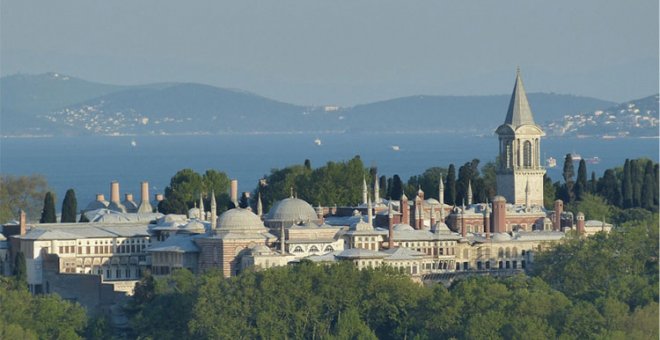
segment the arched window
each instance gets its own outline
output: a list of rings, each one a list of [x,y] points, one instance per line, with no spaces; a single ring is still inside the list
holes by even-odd
[[[506,144],[506,153],[505,160],[506,168],[512,168],[513,166],[512,147],[512,143],[511,141],[507,141]]]
[[[293,251],[293,252],[298,253],[304,252],[303,251],[303,250],[301,246],[296,246]]]
[[[469,251],[468,249],[464,249],[463,254],[463,258],[465,259],[469,258]]]
[[[313,247],[312,245],[309,249],[309,252],[317,252],[320,250],[317,247],[313,245]]]
[[[510,258],[511,256],[511,250],[508,246],[506,249],[506,254],[505,252],[506,258]]]
[[[500,247],[498,250],[498,257],[501,258],[504,256],[504,252],[503,248]]]
[[[514,257],[518,257],[518,251],[517,247],[513,247],[512,250],[512,256]]]
[[[530,141],[525,141],[523,145],[523,166],[526,167],[532,167],[532,146]]]
[[[330,252],[334,251],[334,248],[332,246],[328,245],[327,245],[324,250]]]

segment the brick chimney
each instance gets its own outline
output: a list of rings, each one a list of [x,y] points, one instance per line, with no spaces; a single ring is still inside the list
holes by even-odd
[[[230,183],[230,197],[235,206],[238,206],[238,180],[234,179],[232,179]]]
[[[402,215],[401,219],[402,217],[401,223],[404,224],[410,224],[410,219],[409,210],[408,199],[404,192],[400,200],[400,207]]]
[[[578,212],[576,217],[577,221],[577,232],[580,237],[586,233],[585,224],[585,216],[582,212]]]
[[[114,203],[120,203],[120,199],[119,182],[115,181],[111,182],[111,202]]]
[[[391,249],[394,247],[394,231],[393,233],[394,225],[394,219],[391,201],[388,205],[388,248]]]
[[[156,202],[160,202],[164,200],[164,195],[159,193],[154,195],[154,198]]]
[[[96,201],[101,202],[105,201],[105,199],[104,194],[96,194]]]
[[[21,209],[19,215],[19,223],[20,235],[23,236],[25,235],[27,230],[26,215],[25,211]]]
[[[493,203],[493,213],[494,233],[506,233],[506,199],[502,196],[496,196],[493,200],[492,205]]]
[[[134,198],[132,193],[128,193],[126,194],[125,195],[125,201],[129,202],[133,202]]]
[[[563,212],[563,201],[558,199],[554,203],[554,213],[553,230],[556,231],[561,231],[561,216]]]

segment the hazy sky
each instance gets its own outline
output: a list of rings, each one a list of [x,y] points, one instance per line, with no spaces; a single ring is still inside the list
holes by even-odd
[[[367,0],[333,1],[287,0],[267,1],[124,1],[116,0],[46,1],[2,0],[0,23],[0,74],[57,72],[105,83],[130,84],[170,81],[199,82],[224,87],[240,88],[279,100],[302,104],[333,104],[348,105],[414,94],[449,94],[454,95],[510,93],[517,64],[521,67],[527,90],[587,95],[619,102],[658,93],[658,0],[628,1],[585,0],[555,1],[401,1]]]

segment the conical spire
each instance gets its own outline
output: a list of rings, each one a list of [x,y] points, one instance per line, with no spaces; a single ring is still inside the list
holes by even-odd
[[[263,208],[261,199],[261,195],[259,191],[258,195],[257,206],[257,214],[260,218],[263,214]]]
[[[203,196],[200,192],[199,204],[200,214],[199,219],[201,220],[205,220],[205,209],[203,201]]]
[[[471,181],[468,181],[467,197],[468,205],[468,206],[472,205],[473,201],[473,194],[472,190]]]
[[[535,124],[530,106],[526,94],[520,74],[520,71],[518,67],[516,75],[516,79],[507,114],[505,123],[515,127],[528,124],[534,125]]]
[[[440,176],[439,186],[439,190],[438,194],[440,205],[441,203],[441,208],[444,204],[444,189],[443,176]]]
[[[371,199],[368,199],[367,207],[368,213],[368,224],[371,226],[373,226],[373,219],[372,206]]]
[[[379,181],[378,176],[375,176],[374,181],[374,203],[380,203],[380,192]]]
[[[366,182],[366,179],[363,175],[363,190],[362,194],[363,198],[363,204],[367,204],[368,196],[368,190]]]
[[[217,207],[214,190],[212,190],[211,197],[211,209],[210,213],[211,223],[211,227],[212,229],[216,229],[217,219]]]

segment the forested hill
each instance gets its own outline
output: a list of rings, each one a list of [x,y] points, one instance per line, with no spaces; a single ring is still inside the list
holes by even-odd
[[[119,86],[95,83],[55,73],[38,75],[16,75],[0,78],[2,135],[157,134],[200,134],[274,132],[290,133],[299,132],[408,132],[430,131],[479,134],[490,133],[504,120],[510,95],[478,96],[411,96],[349,107],[323,106],[303,106],[281,102],[244,91],[191,83],[164,83],[135,86]],[[553,94],[535,93],[528,96],[538,124],[580,112],[588,112],[612,106],[616,103],[587,97]]]

